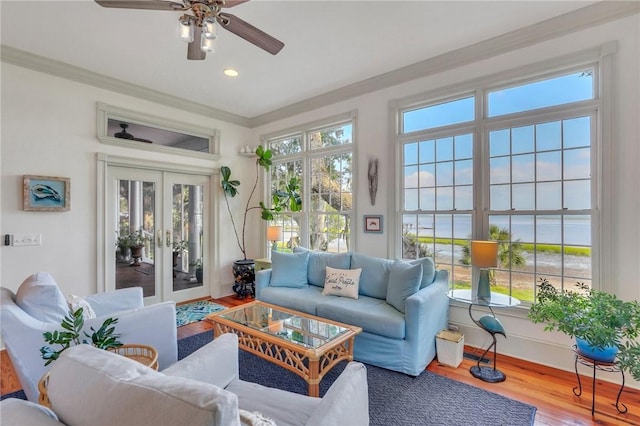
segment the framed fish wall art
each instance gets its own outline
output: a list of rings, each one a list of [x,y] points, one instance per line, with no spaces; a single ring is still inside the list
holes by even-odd
[[[28,211],[66,211],[70,210],[70,178],[27,175],[23,175],[23,210]]]

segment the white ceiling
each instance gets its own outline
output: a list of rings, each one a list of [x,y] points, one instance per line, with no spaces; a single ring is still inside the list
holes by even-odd
[[[179,12],[103,8],[91,0],[61,1],[1,0],[1,40],[2,44],[224,111],[247,118],[253,118],[358,82],[584,7],[595,2],[586,1],[356,1],[304,0],[300,1],[254,0],[226,10],[284,42],[286,47],[277,55],[273,56],[227,31],[220,29],[216,52],[202,61],[188,61],[186,57],[187,45],[177,38],[176,29]],[[234,79],[224,76],[222,70],[229,67],[237,69],[241,75]]]

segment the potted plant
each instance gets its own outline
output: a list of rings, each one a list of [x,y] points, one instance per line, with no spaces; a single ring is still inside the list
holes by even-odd
[[[126,245],[130,248],[131,252],[131,256],[135,261],[129,266],[140,266],[140,260],[142,257],[142,250],[145,244],[149,239],[143,235],[142,229],[141,229],[134,233],[130,233],[126,238]]]
[[[272,152],[259,145],[256,150],[255,177],[243,214],[241,231],[239,234],[230,206],[229,199],[238,195],[238,188],[241,182],[232,178],[230,168],[226,166],[221,167],[221,184],[227,208],[238,246],[244,258],[234,262],[234,273],[235,279],[234,292],[242,285],[240,284],[254,282],[254,259],[247,259],[245,233],[248,214],[251,210],[261,210],[261,218],[268,221],[273,219],[274,215],[282,211],[287,207],[293,212],[300,211],[302,207],[302,201],[300,193],[300,181],[297,176],[291,177],[283,188],[273,191],[271,195],[272,199],[271,207],[267,207],[265,203],[261,201],[256,205],[252,205],[252,200],[258,184],[260,168],[268,171],[272,163]]]
[[[178,257],[180,256],[188,250],[188,241],[184,240],[177,240],[172,243],[172,247],[173,253],[172,251],[173,259],[173,267],[177,267],[178,265]]]
[[[609,293],[594,290],[579,282],[576,290],[559,291],[544,278],[540,278],[536,300],[529,311],[528,318],[535,323],[546,323],[544,330],[549,331],[557,330],[575,338],[579,352],[590,358],[608,361],[602,357],[601,351],[614,353],[610,361],[617,359],[617,363],[620,368],[631,373],[635,380],[640,380],[640,344],[637,339],[640,334],[640,304],[636,301],[624,301]]]
[[[43,346],[40,350],[42,358],[46,361],[44,366],[47,366],[58,358],[62,352],[71,346],[71,344],[78,345],[82,343],[89,344],[101,349],[119,348],[123,344],[118,340],[120,335],[116,334],[114,325],[118,322],[118,318],[107,318],[98,330],[90,329],[93,333],[90,336],[87,332],[83,332],[85,337],[91,340],[81,339],[80,334],[84,325],[83,308],[79,308],[75,311],[69,311],[68,315],[62,320],[61,325],[63,330],[43,333],[44,341],[50,345],[60,345],[59,349],[55,350],[48,346]]]

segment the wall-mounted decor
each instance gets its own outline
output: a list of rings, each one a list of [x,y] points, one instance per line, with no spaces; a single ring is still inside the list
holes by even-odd
[[[376,194],[378,191],[378,159],[374,157],[369,158],[369,168],[367,171],[367,178],[369,181],[369,197],[371,200],[371,205],[374,206],[376,205]]]
[[[27,175],[23,175],[23,209],[26,211],[68,211],[70,208],[70,178]]]
[[[382,215],[364,215],[364,232],[378,233],[382,233],[382,229],[383,217]]]

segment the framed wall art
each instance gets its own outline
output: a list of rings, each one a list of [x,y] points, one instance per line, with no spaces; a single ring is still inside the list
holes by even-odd
[[[383,215],[364,215],[364,232],[378,233],[382,233]]]
[[[45,176],[23,175],[23,210],[28,211],[66,211],[70,210],[70,179],[62,177],[51,177]]]

